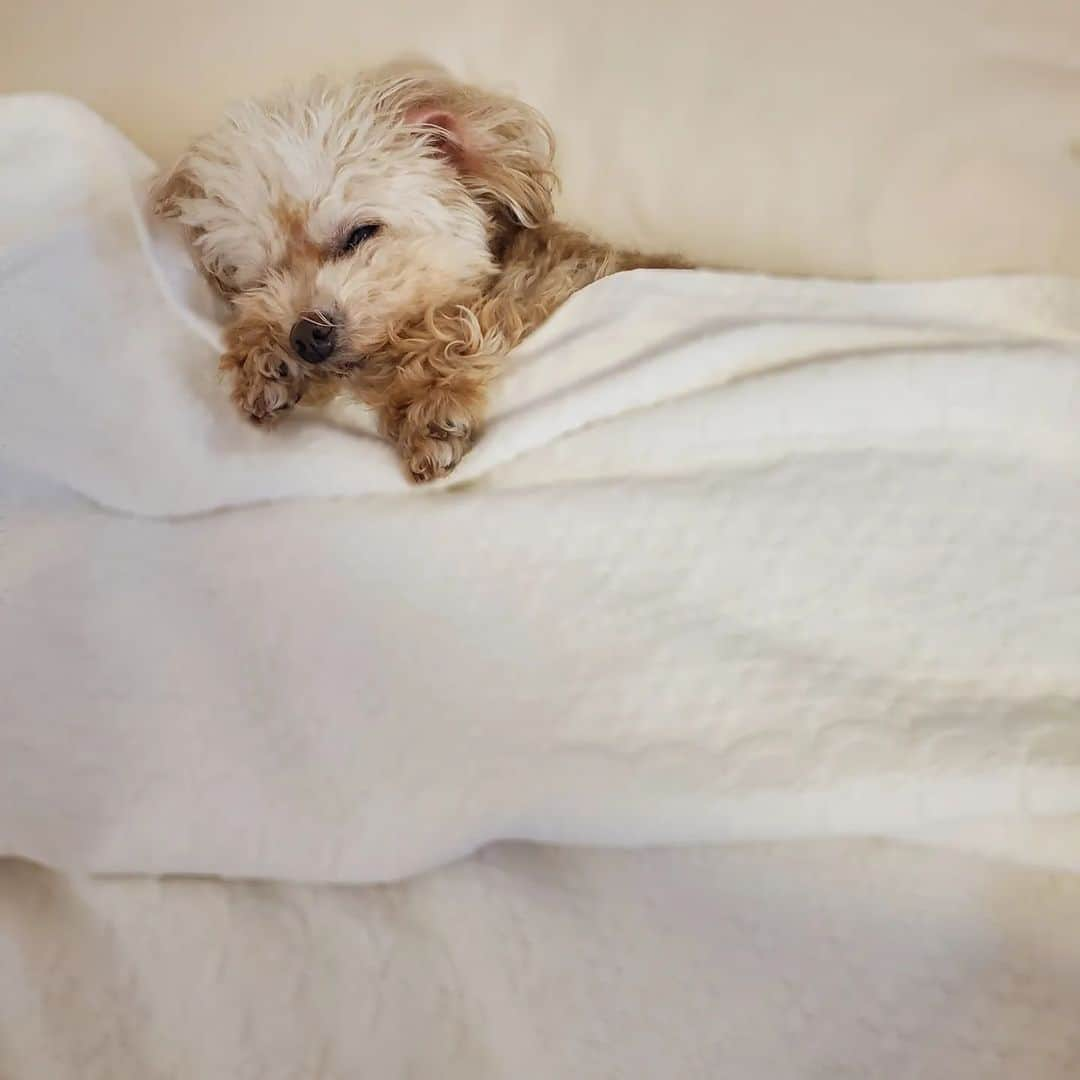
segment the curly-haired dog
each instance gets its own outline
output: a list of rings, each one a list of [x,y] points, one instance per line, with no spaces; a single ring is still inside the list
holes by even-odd
[[[611,248],[553,220],[553,140],[545,120],[524,103],[459,84],[436,70],[385,71],[342,86],[322,85],[266,103],[246,103],[193,145],[155,187],[156,212],[178,218],[187,231],[198,266],[232,304],[222,368],[233,375],[233,398],[242,411],[259,423],[276,417],[301,401],[318,403],[344,390],[377,410],[381,432],[396,444],[412,478],[425,481],[447,473],[459,462],[483,423],[488,388],[509,350],[575,291],[604,276],[629,268],[680,264]]]

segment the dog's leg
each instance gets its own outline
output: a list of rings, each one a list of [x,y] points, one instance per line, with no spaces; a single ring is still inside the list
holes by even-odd
[[[448,363],[444,356],[414,355],[398,365],[380,403],[380,422],[383,433],[395,443],[410,475],[416,482],[426,482],[448,474],[460,461],[478,434],[485,414],[488,384],[494,372],[493,358],[489,356],[461,356]]]
[[[227,331],[227,349],[220,362],[221,370],[233,376],[232,399],[242,414],[259,424],[274,420],[297,403],[303,395],[306,381],[299,362],[267,336],[253,332],[253,328],[238,324]]]

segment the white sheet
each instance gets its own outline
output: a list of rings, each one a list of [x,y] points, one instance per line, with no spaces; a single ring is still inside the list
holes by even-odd
[[[357,433],[351,412],[258,433],[235,419],[213,372],[215,328],[198,313],[197,284],[167,239],[151,241],[133,195],[149,163],[85,110],[55,99],[11,98],[0,104],[0,354],[6,388],[0,402],[6,505],[0,636],[6,715],[0,734],[0,850],[94,871],[211,873],[327,881],[368,881],[410,874],[497,838],[635,845],[866,833],[955,837],[988,829],[1023,837],[1033,821],[1066,828],[1080,811],[1080,423],[1080,284],[1059,280],[981,280],[930,286],[863,286],[688,273],[621,275],[579,295],[516,355],[489,432],[443,493],[408,489],[385,446]],[[59,485],[116,512],[57,497]]]
[[[358,1080],[552,1080],[658,1080],[806,1080],[873,1077],[963,1080],[1072,1080],[1080,1070],[1080,877],[880,842],[849,840],[680,851],[594,852],[503,846],[428,875],[383,888],[337,888],[183,880],[76,881],[27,866],[0,866],[0,1076],[20,1080]]]

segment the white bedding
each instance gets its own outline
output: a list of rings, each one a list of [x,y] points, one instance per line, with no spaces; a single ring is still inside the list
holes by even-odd
[[[219,0],[96,0],[93,20],[84,18],[85,0],[50,0],[47,5],[9,3],[0,50],[0,92],[50,86],[89,102],[163,162],[174,159],[193,135],[208,128],[231,100],[269,92],[318,72],[348,74],[403,54],[429,56],[465,79],[516,93],[545,112],[557,136],[562,209],[572,218],[630,246],[681,252],[707,263],[761,272],[864,278],[920,278],[1014,271],[1080,273],[1080,144],[1078,140],[1080,5],[1074,0],[723,0],[668,0],[662,5],[621,0],[471,0],[466,11],[440,0],[361,6],[353,0],[314,0],[297,19],[295,0],[269,0],[233,7],[224,21]]]
[[[625,275],[586,291],[516,356],[489,433],[445,492],[411,490],[353,409],[255,433],[234,418],[214,375],[216,325],[172,235],[146,232],[134,195],[150,164],[85,109],[54,98],[0,99],[0,851],[51,862],[60,872],[0,861],[0,1076],[20,1080],[322,1080],[622,1078],[1064,1080],[1080,1073],[1080,877],[1080,556],[1080,285],[1059,280],[1001,280],[893,288],[678,273]],[[404,876],[506,837],[630,845],[625,853],[504,845],[383,888],[326,885]],[[290,878],[313,884],[86,878],[81,870]],[[712,846],[654,851],[657,841]],[[953,849],[911,848],[896,836]]]
[[[0,731],[0,851],[94,872],[183,873],[343,882],[396,879],[501,838],[634,845],[882,833],[1033,851],[1041,828],[1067,832],[1080,810],[1080,284],[1063,280],[980,280],[921,286],[849,285],[698,273],[636,273],[601,282],[578,296],[516,354],[486,436],[443,492],[413,490],[350,409],[257,432],[235,418],[214,373],[215,328],[174,237],[147,234],[136,195],[150,164],[97,118],[67,101],[29,96],[0,102],[0,354],[6,391],[0,397],[5,509],[0,631],[5,719]]]
[[[698,1080],[1070,1080],[1080,1074],[1080,877],[874,841],[836,840],[675,851],[600,852],[505,846],[393,886],[360,888],[181,880],[83,881],[16,864],[0,865],[0,1073],[13,1080]]]

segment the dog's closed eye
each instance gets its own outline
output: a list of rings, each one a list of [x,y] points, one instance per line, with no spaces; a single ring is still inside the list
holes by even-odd
[[[380,225],[373,223],[356,226],[348,233],[340,245],[339,252],[342,255],[350,254],[379,231]]]

